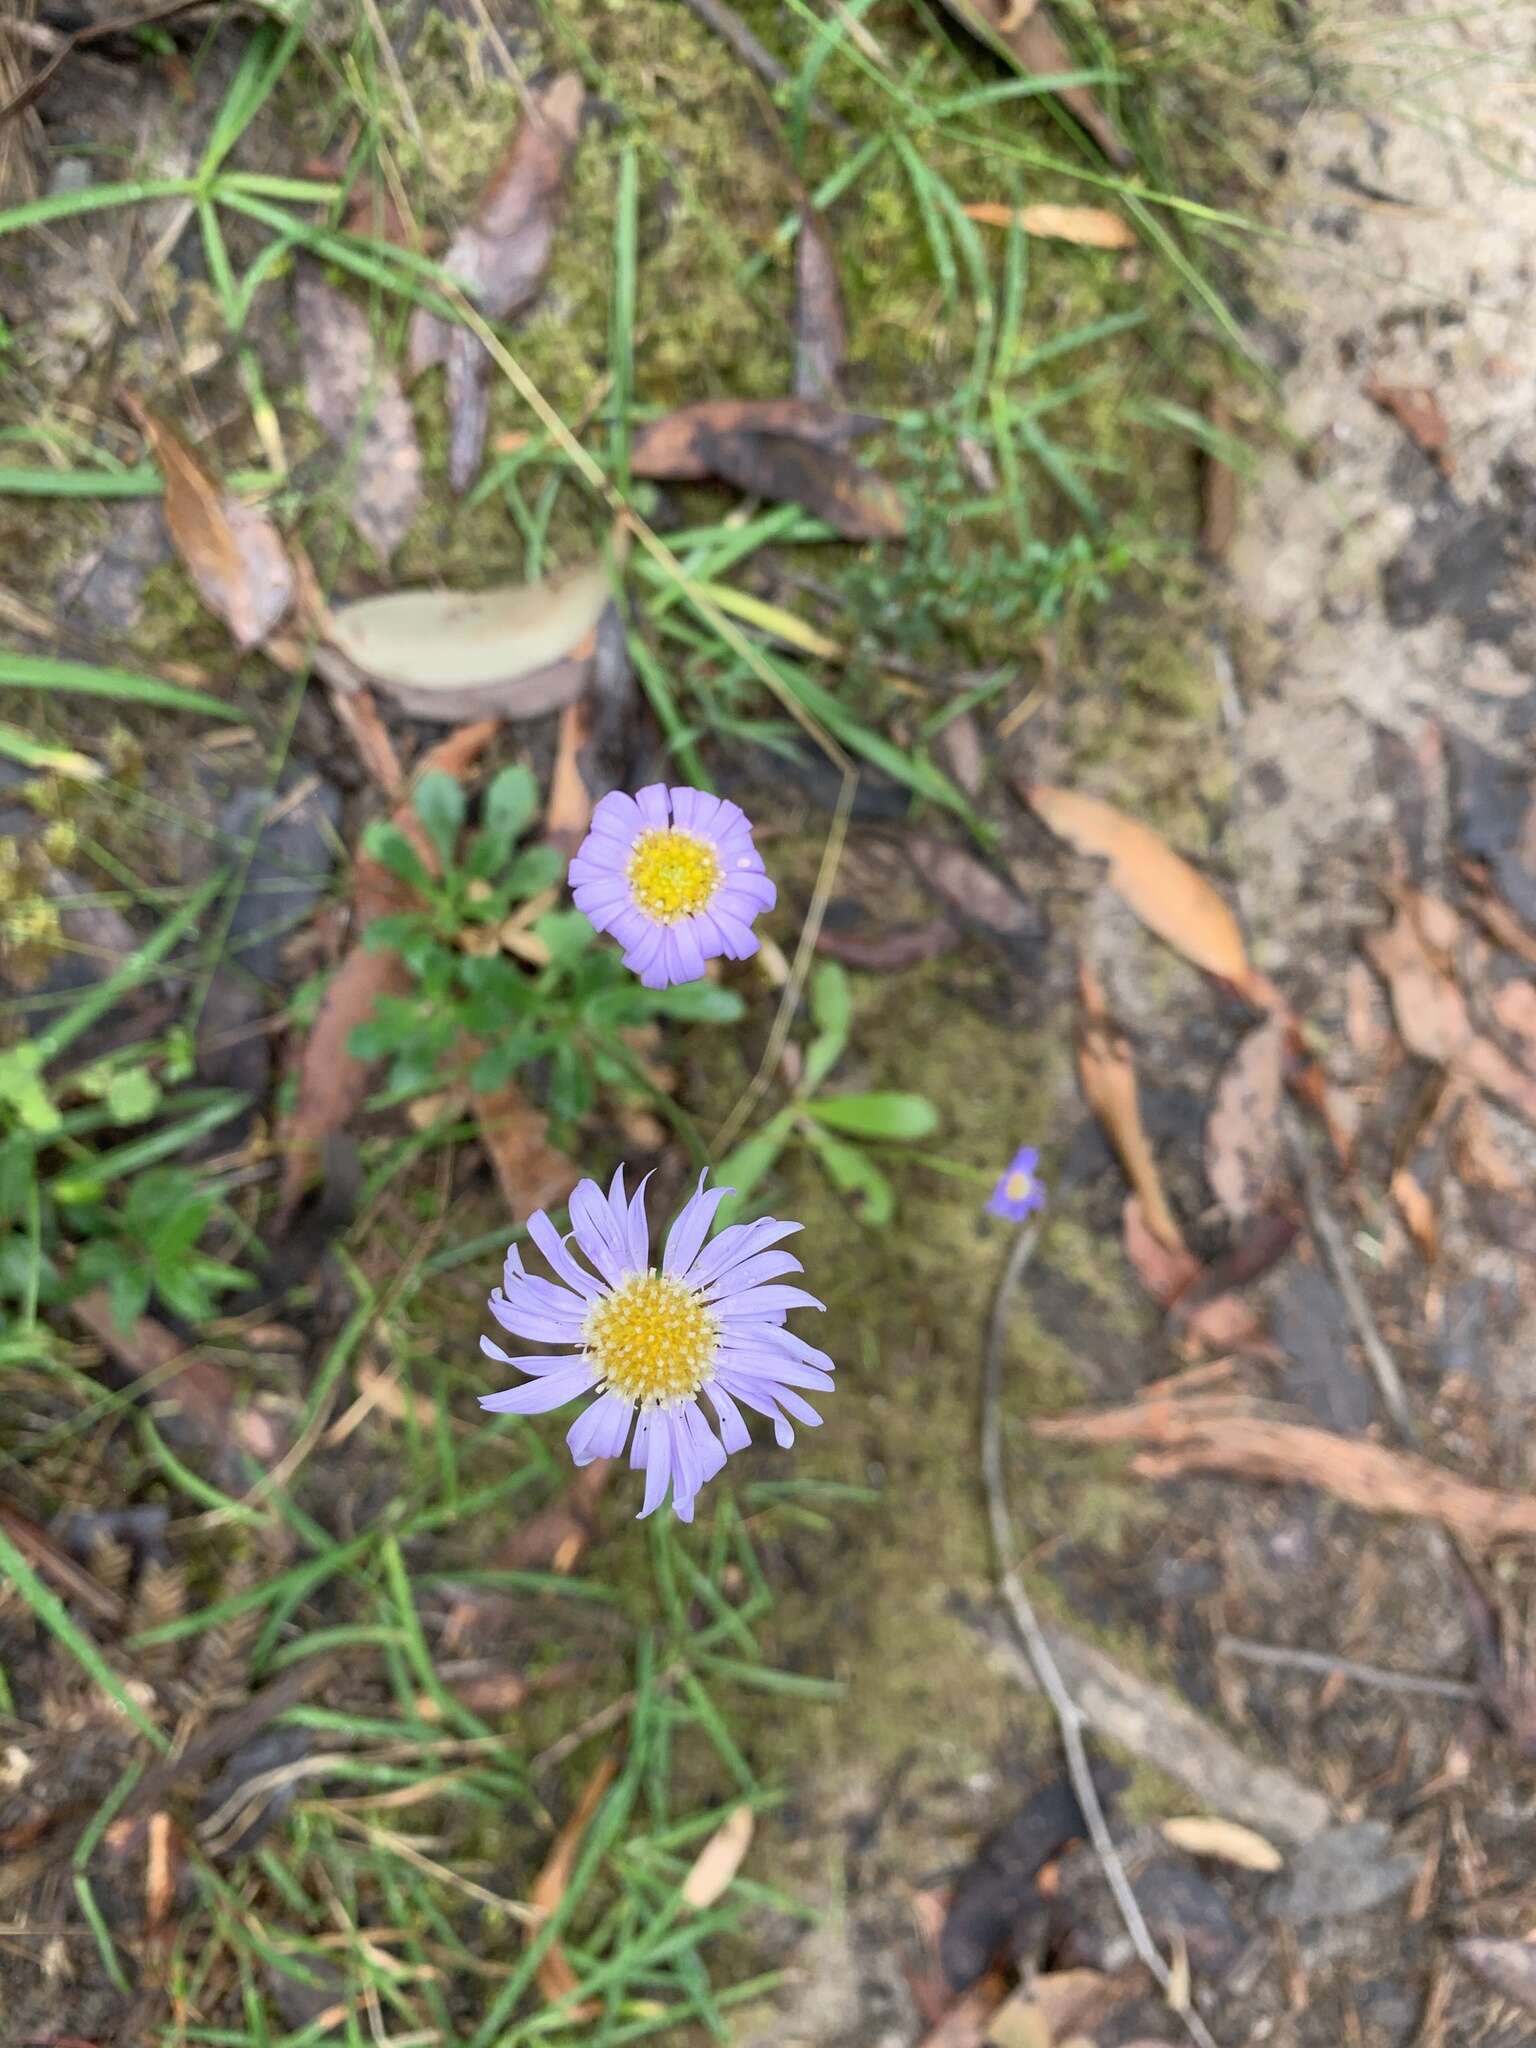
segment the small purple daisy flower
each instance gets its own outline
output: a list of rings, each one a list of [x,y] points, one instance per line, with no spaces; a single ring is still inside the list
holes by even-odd
[[[589,1392],[597,1395],[569,1429],[567,1440],[576,1465],[622,1454],[634,1423],[630,1465],[647,1473],[641,1518],[652,1514],[670,1491],[678,1519],[691,1522],[697,1493],[750,1439],[741,1406],[771,1418],[781,1448],[793,1443],[791,1418],[814,1427],[822,1420],[796,1389],[832,1390],[832,1359],[783,1327],[790,1308],[825,1306],[798,1287],[772,1284],[801,1266],[797,1258],[770,1248],[803,1226],[771,1219],[731,1226],[704,1243],[726,1188],[698,1189],[672,1223],[659,1269],[651,1266],[644,1183],[627,1199],[620,1166],[605,1197],[595,1181],[583,1180],[570,1196],[571,1241],[563,1238],[542,1210],[529,1219],[529,1233],[557,1279],[527,1275],[515,1246],[507,1254],[503,1289],[490,1297],[490,1312],[513,1335],[576,1348],[578,1357],[509,1355],[487,1337],[480,1341],[486,1355],[534,1376],[513,1389],[479,1397],[486,1410],[543,1413]],[[572,1240],[596,1272],[581,1266],[568,1246]],[[719,1422],[718,1438],[703,1409],[701,1395]]]
[[[1037,1148],[1025,1145],[1017,1151],[986,1205],[988,1213],[1010,1222],[1021,1223],[1044,1204],[1045,1190],[1038,1176],[1039,1153]]]
[[[751,824],[738,805],[692,788],[653,784],[632,795],[613,791],[594,810],[591,829],[569,867],[574,902],[599,932],[611,933],[624,949],[624,962],[648,988],[661,988],[700,979],[710,958],[746,959],[757,951],[759,943],[750,926],[757,915],[775,906],[776,890],[753,843]]]

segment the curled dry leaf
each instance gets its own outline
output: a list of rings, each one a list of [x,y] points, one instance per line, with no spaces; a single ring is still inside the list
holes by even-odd
[[[1276,991],[1250,965],[1236,918],[1210,882],[1150,828],[1100,799],[1045,785],[1023,785],[1021,793],[1051,831],[1082,854],[1107,860],[1110,884],[1142,921],[1195,965],[1228,983],[1258,1008],[1277,1007]]]
[[[878,415],[855,413],[804,397],[762,400],[716,399],[697,402],[640,427],[631,447],[631,473],[655,481],[701,481],[713,474],[707,450],[711,436],[769,435],[794,439],[829,450],[844,450],[854,441],[885,429],[887,421]]]
[[[1022,232],[1035,237],[1061,240],[1078,245],[1108,250],[1120,250],[1136,246],[1136,237],[1126,221],[1103,208],[1046,204],[1011,207],[1001,203],[980,202],[964,206],[966,216],[982,225],[1006,228],[1016,222]]]
[[[163,478],[166,522],[177,551],[206,605],[223,619],[242,650],[259,645],[286,616],[295,598],[295,573],[282,539],[269,519],[217,484],[171,427],[127,394],[122,401],[149,441],[152,456]]]
[[[393,951],[370,951],[361,944],[361,935],[376,918],[402,907],[403,884],[365,855],[357,860],[353,881],[357,939],[330,983],[303,1051],[296,1104],[279,1137],[283,1158],[278,1218],[291,1216],[322,1140],[345,1129],[366,1095],[371,1065],[352,1054],[348,1042],[353,1030],[368,1019],[382,994],[407,992],[411,984],[405,965]],[[464,776],[494,735],[498,721],[491,718],[459,729],[426,754],[420,764],[420,775],[436,772]],[[407,799],[396,809],[394,824],[410,837],[420,857],[435,872],[438,858]]]
[[[609,595],[609,573],[603,563],[592,563],[535,582],[472,593],[426,589],[397,592],[341,607],[326,620],[324,644],[316,650],[315,665],[340,689],[370,685],[389,694],[409,715],[443,723],[486,716],[536,717],[574,701],[590,674],[596,627]]]
[[[1141,1119],[1134,1066],[1128,1041],[1114,1028],[1105,1004],[1102,988],[1085,961],[1080,966],[1081,1015],[1078,1036],[1078,1069],[1084,1096],[1102,1124],[1142,1205],[1147,1223],[1160,1242],[1176,1254],[1184,1251],[1182,1236],[1166,1199]]]
[[[1152,1231],[1139,1195],[1128,1195],[1123,1210],[1123,1242],[1128,1259],[1149,1293],[1168,1311],[1170,1329],[1178,1334],[1186,1355],[1197,1351],[1225,1352],[1258,1348],[1261,1343],[1259,1318],[1253,1309],[1230,1289],[1246,1276],[1235,1272],[1229,1278],[1218,1269],[1206,1269],[1182,1246],[1173,1250]]]
[[[682,1903],[693,1911],[707,1910],[721,1898],[735,1879],[752,1841],[755,1824],[752,1808],[739,1803],[706,1843],[687,1873],[681,1888]]]
[[[795,343],[794,389],[796,397],[835,403],[846,350],[846,325],[835,251],[821,213],[807,201],[802,203],[796,248]]]
[[[616,1772],[617,1759],[611,1754],[602,1757],[565,1826],[560,1830],[531,1888],[529,1901],[546,1915],[554,1910],[564,1896],[580,1845]],[[579,1981],[562,1947],[554,1941],[545,1952],[536,1972],[539,1987],[547,2001],[554,2004],[575,1989]],[[582,2023],[594,2017],[600,2006],[591,2005],[571,2009],[567,2016],[571,2023]],[[536,1937],[537,1927],[529,1927],[529,1939]]]
[[[1063,77],[1075,68],[1073,55],[1056,29],[1043,0],[943,0],[953,16],[1026,74],[1047,78]],[[1079,85],[1058,86],[1055,96],[1094,139],[1112,165],[1128,170],[1136,160],[1091,91]]]
[[[581,1176],[576,1166],[548,1142],[546,1118],[532,1105],[514,1081],[493,1090],[473,1095],[473,1104],[482,1139],[492,1163],[511,1223],[521,1226],[535,1211],[562,1206]],[[481,1048],[469,1047],[472,1055]]]
[[[295,285],[295,308],[301,341],[306,395],[310,410],[333,444],[347,456],[348,517],[385,566],[415,520],[422,496],[422,460],[413,415],[394,370],[377,362],[370,325],[361,309],[307,266],[300,270]]]
[[[1031,1427],[1042,1437],[1085,1443],[1132,1443],[1150,1447],[1133,1468],[1147,1477],[1171,1477],[1190,1471],[1210,1471],[1281,1484],[1308,1483],[1366,1512],[1417,1517],[1437,1522],[1478,1546],[1536,1534],[1536,1499],[1477,1486],[1420,1457],[1308,1425],[1276,1420],[1249,1412],[1222,1396],[1146,1401],[1104,1411],[1084,1411],[1035,1421]]]
[[[1256,1831],[1228,1819],[1201,1816],[1165,1818],[1159,1825],[1161,1834],[1175,1847],[1191,1855],[1216,1859],[1244,1869],[1264,1873],[1278,1872],[1285,1862],[1281,1851]]]
[[[1218,1082],[1206,1133],[1206,1171],[1211,1187],[1230,1221],[1241,1225],[1267,1207],[1280,1173],[1284,1147],[1281,1113],[1286,1027],[1283,1019],[1273,1014],[1246,1036]]]
[[[960,935],[946,918],[937,918],[926,924],[875,931],[829,931],[825,927],[817,934],[816,951],[854,969],[878,973],[895,973],[938,957],[960,944]]]
[[[898,538],[906,532],[906,510],[897,491],[884,478],[845,452],[786,434],[703,431],[695,439],[709,473],[750,495],[774,502],[797,502],[849,540],[868,541]]]
[[[526,307],[538,293],[546,272],[563,203],[566,175],[579,135],[586,90],[578,74],[568,71],[527,96],[525,116],[506,155],[481,196],[474,222],[457,233],[443,257],[444,266],[488,319],[504,319]],[[412,319],[409,346],[410,369],[414,376],[440,361],[446,365],[450,433],[449,474],[454,490],[466,490],[479,468],[485,438],[490,360],[478,336],[419,307]]]
[[[222,1369],[190,1348],[162,1324],[142,1315],[125,1331],[118,1325],[105,1289],[96,1288],[69,1302],[69,1314],[98,1342],[116,1365],[133,1379],[147,1382],[153,1403],[167,1407],[185,1434],[203,1446],[223,1450],[233,1445],[270,1468],[285,1448],[281,1433],[270,1416],[242,1404],[234,1380]]]
[[[1449,476],[1455,466],[1449,452],[1449,429],[1435,393],[1427,386],[1390,385],[1374,371],[1363,387],[1364,394],[1383,411],[1395,418],[1417,447],[1434,461],[1444,475]]]

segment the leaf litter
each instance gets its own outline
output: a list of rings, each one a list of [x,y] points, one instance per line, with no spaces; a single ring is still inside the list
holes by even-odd
[[[566,177],[579,138],[586,94],[579,74],[565,71],[527,95],[524,116],[503,159],[483,191],[473,221],[453,236],[442,263],[487,320],[502,321],[527,308],[538,294],[547,271],[564,202]],[[487,425],[490,358],[477,335],[421,307],[412,317],[407,353],[412,378],[441,363],[445,368],[450,437],[448,470],[451,486],[461,494],[474,480],[481,464]]]
[[[295,310],[301,342],[306,399],[315,418],[345,459],[349,519],[385,568],[409,531],[422,503],[422,460],[413,414],[394,370],[378,361],[370,326],[361,309],[308,265],[299,268],[294,285]]]
[[[801,396],[766,400],[717,399],[698,402],[643,425],[634,437],[630,465],[634,476],[657,481],[703,481],[711,477],[773,502],[798,502],[849,540],[899,539],[907,529],[907,513],[898,492],[885,478],[847,453],[850,442],[888,426],[879,416],[848,412],[814,398]]]
[[[1078,1038],[1078,1068],[1083,1094],[1111,1141],[1140,1202],[1149,1228],[1161,1245],[1175,1254],[1184,1253],[1184,1239],[1167,1201],[1141,1116],[1136,1077],[1129,1042],[1117,1031],[1109,1015],[1102,987],[1085,960],[1079,967],[1080,1016]]]
[[[799,232],[796,243],[795,344],[794,393],[799,398],[835,404],[847,348],[846,321],[835,250],[823,216],[807,199],[801,204]]]
[[[165,516],[174,546],[205,604],[222,619],[243,651],[263,643],[289,613],[296,595],[295,573],[282,537],[268,518],[219,484],[176,432],[132,395],[124,393],[121,401],[145,435],[164,483]]]
[[[991,202],[975,202],[962,208],[966,216],[981,225],[1006,228],[1016,224],[1021,231],[1037,238],[1052,239],[1103,250],[1124,250],[1136,246],[1136,238],[1126,221],[1103,208],[1042,203],[1018,207]]]
[[[347,1129],[366,1095],[373,1063],[358,1058],[348,1047],[352,1031],[369,1019],[382,995],[408,993],[413,983],[404,962],[391,949],[369,950],[362,941],[370,924],[404,906],[404,884],[365,853],[358,854],[354,871],[354,942],[328,987],[301,1056],[296,1103],[278,1135],[283,1158],[278,1211],[279,1220],[291,1216],[325,1138]],[[418,777],[440,772],[462,779],[494,737],[499,721],[490,718],[461,728],[427,752],[419,765]],[[400,803],[392,821],[407,836],[430,871],[436,874],[439,860],[409,801]]]
[[[438,589],[397,591],[339,607],[328,615],[314,664],[339,691],[371,687],[386,693],[409,715],[443,724],[488,716],[528,719],[562,708],[578,697],[590,677],[598,624],[610,594],[610,571],[598,560],[535,581],[472,592]]]

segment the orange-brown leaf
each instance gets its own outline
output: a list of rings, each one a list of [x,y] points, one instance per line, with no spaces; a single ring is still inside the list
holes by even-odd
[[[1111,886],[1152,931],[1205,971],[1229,983],[1265,1008],[1274,994],[1251,967],[1235,916],[1211,883],[1149,827],[1104,801],[1062,788],[1035,784],[1024,787],[1024,796],[1051,831],[1082,854],[1107,860]]]
[[[270,521],[223,488],[208,473],[172,429],[131,396],[123,401],[144,433],[164,483],[164,510],[172,541],[205,603],[223,619],[241,648],[255,647],[271,633],[289,611],[295,595],[295,573],[282,539]]]
[[[530,1902],[549,1914],[562,1900],[583,1838],[617,1769],[617,1759],[610,1753],[603,1757],[586,1785],[571,1816],[557,1836],[544,1863],[531,1888]],[[559,1942],[551,1943],[537,1968],[537,1982],[548,2002],[557,2003],[577,1987],[578,1979]],[[575,2024],[591,2018],[600,2007],[589,2006],[571,2009],[567,2017]]]
[[[351,1031],[369,1018],[382,995],[407,993],[412,982],[402,960],[393,952],[367,950],[360,936],[377,918],[401,907],[407,893],[398,878],[364,854],[354,868],[355,923],[359,937],[329,985],[303,1053],[296,1104],[280,1135],[284,1155],[279,1197],[279,1216],[291,1214],[322,1140],[346,1128],[367,1093],[371,1065],[349,1051]],[[421,759],[419,777],[436,771],[462,777],[497,731],[498,720],[486,719],[457,729]],[[428,869],[436,873],[437,855],[407,799],[397,807],[393,822],[410,840]]]
[[[1056,239],[1087,247],[1118,251],[1135,246],[1136,238],[1128,224],[1117,215],[1101,208],[1043,203],[1018,207],[992,202],[978,202],[965,206],[963,212],[971,219],[983,225],[1007,228],[1016,221],[1022,232],[1038,238]]]
[[[753,1838],[755,1822],[752,1807],[739,1803],[707,1841],[687,1873],[681,1888],[683,1904],[696,1911],[706,1910],[724,1895],[738,1872]]]
[[[1135,1074],[1129,1044],[1111,1023],[1098,982],[1085,962],[1079,971],[1083,1010],[1079,1029],[1078,1064],[1083,1093],[1113,1143],[1132,1186],[1142,1202],[1148,1224],[1159,1240],[1172,1251],[1183,1251],[1183,1238],[1167,1202],[1141,1119]]]
[[[1206,1173],[1212,1189],[1231,1222],[1241,1225],[1265,1207],[1280,1172],[1283,1149],[1281,1106],[1285,1048],[1285,1020],[1273,1014],[1247,1034],[1219,1080],[1206,1130]]]

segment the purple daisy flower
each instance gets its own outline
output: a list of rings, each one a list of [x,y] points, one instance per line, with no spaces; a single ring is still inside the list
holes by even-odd
[[[746,959],[757,951],[759,943],[751,928],[755,916],[775,906],[776,890],[753,843],[751,825],[738,805],[692,788],[653,784],[635,793],[611,792],[596,806],[590,831],[569,867],[574,902],[599,932],[611,933],[624,949],[624,962],[648,988],[661,988],[700,979],[710,958]]]
[[[1025,1145],[1017,1151],[986,1205],[988,1213],[1010,1222],[1021,1223],[1044,1204],[1045,1188],[1038,1176],[1039,1153],[1037,1148]]]
[[[750,1440],[742,1406],[771,1418],[780,1447],[793,1444],[792,1418],[813,1427],[822,1420],[796,1389],[831,1391],[833,1360],[784,1328],[789,1309],[825,1306],[798,1287],[773,1284],[802,1267],[790,1253],[769,1249],[803,1226],[771,1219],[727,1227],[706,1245],[710,1224],[729,1189],[699,1186],[672,1224],[659,1267],[652,1267],[644,1183],[627,1199],[620,1166],[605,1197],[595,1181],[583,1180],[570,1196],[571,1240],[562,1237],[542,1210],[529,1219],[529,1233],[555,1276],[554,1281],[526,1274],[515,1246],[508,1251],[502,1288],[489,1299],[490,1311],[503,1328],[520,1337],[574,1347],[577,1356],[509,1355],[487,1337],[481,1340],[486,1355],[534,1376],[512,1389],[479,1397],[486,1410],[541,1414],[591,1392],[596,1396],[569,1429],[567,1441],[577,1465],[622,1454],[634,1423],[630,1465],[647,1473],[641,1518],[652,1514],[669,1492],[679,1520],[692,1521],[696,1493]],[[580,1264],[569,1247],[572,1240],[595,1272]],[[704,1400],[715,1413],[719,1437],[703,1409]]]

